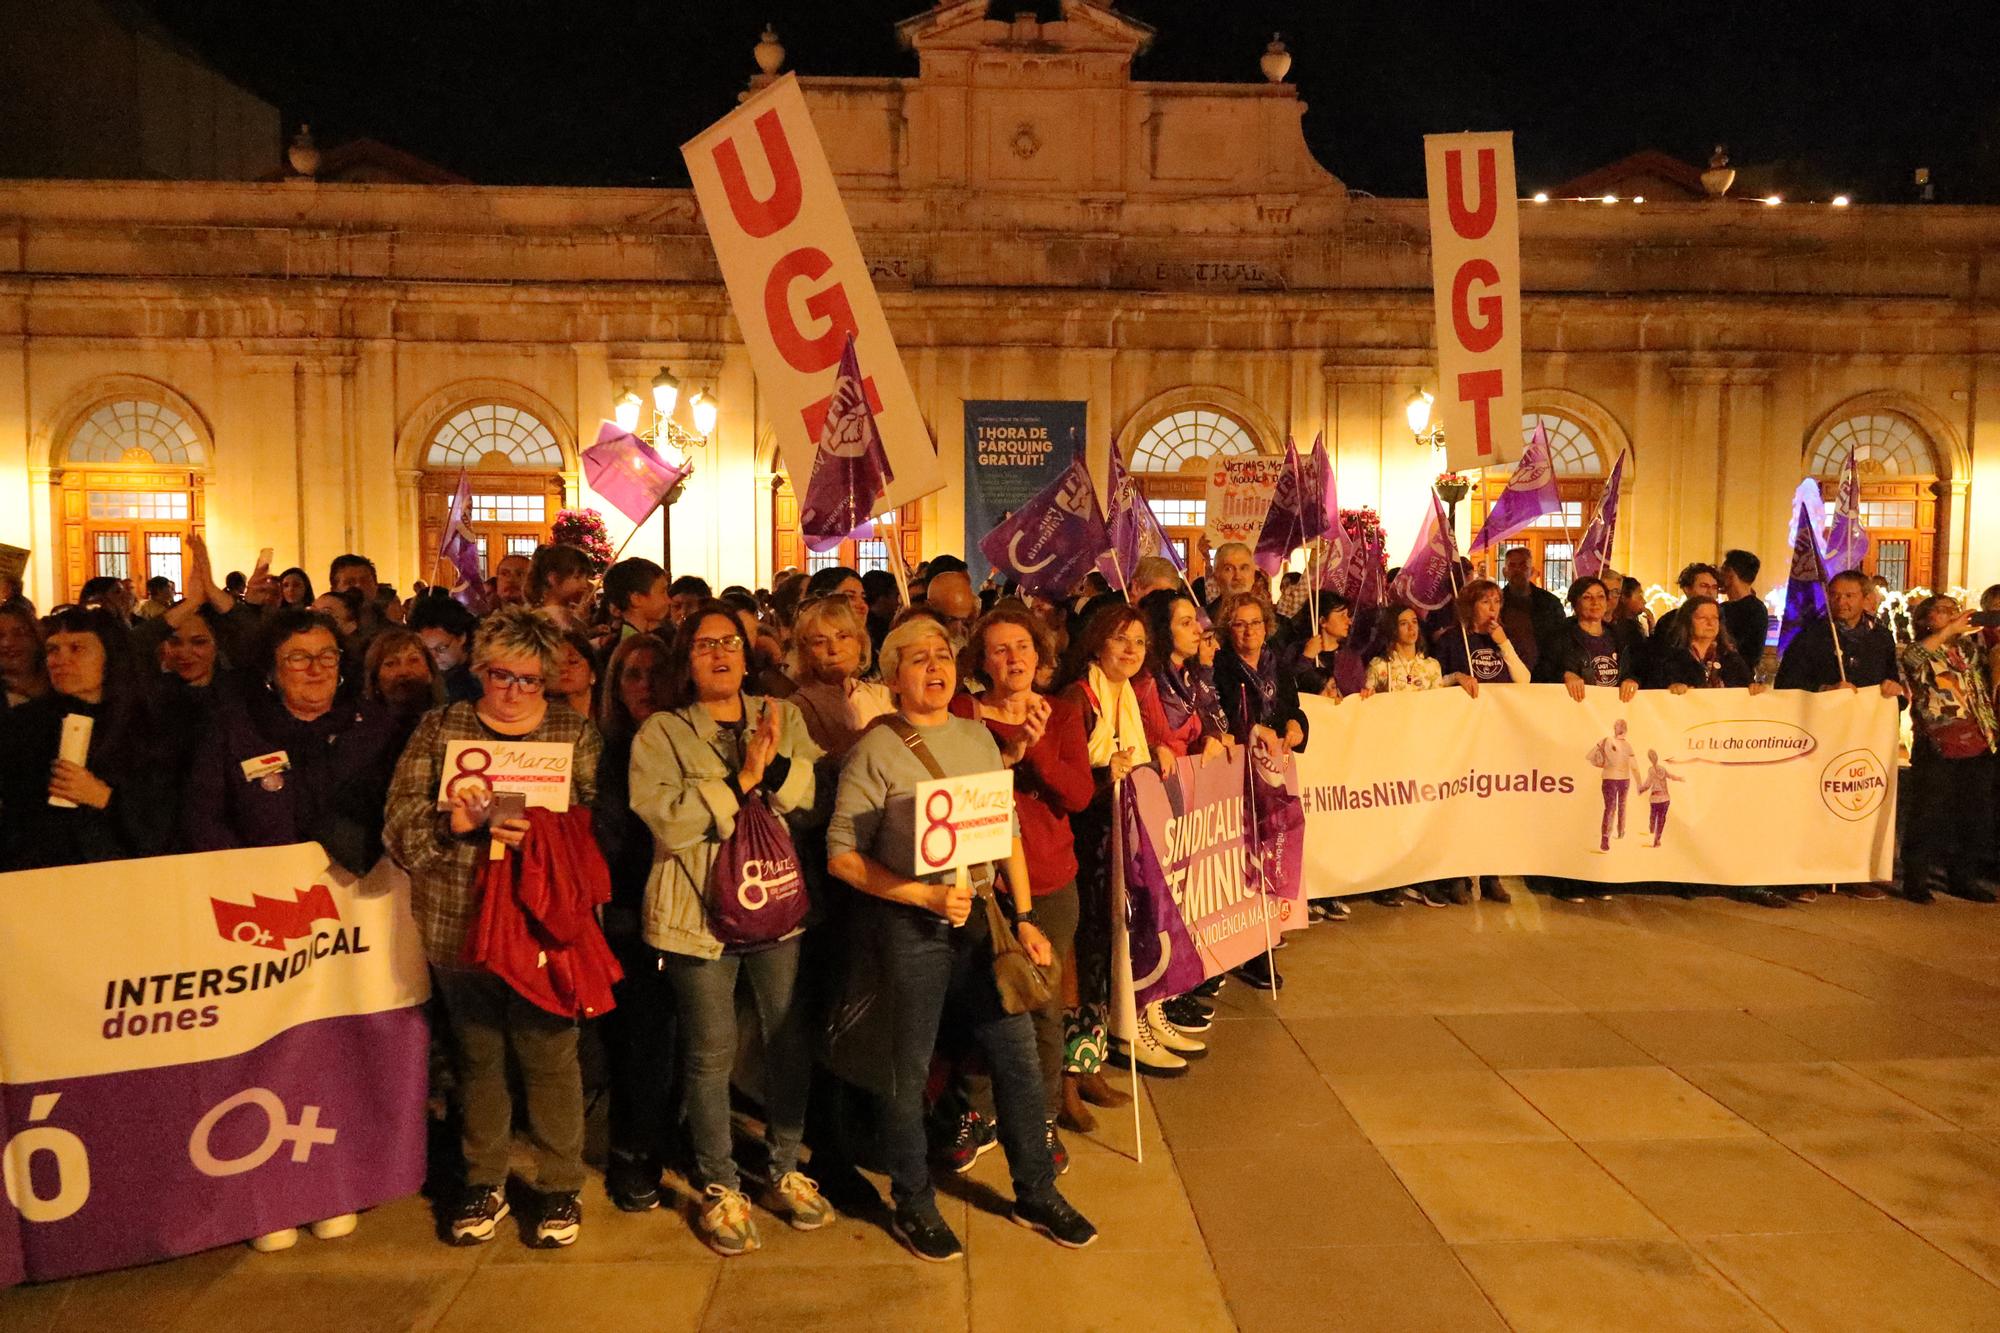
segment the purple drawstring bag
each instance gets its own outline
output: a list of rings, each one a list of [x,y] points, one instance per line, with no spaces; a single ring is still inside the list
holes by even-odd
[[[795,847],[784,825],[760,796],[751,796],[739,809],[731,835],[720,844],[710,872],[706,906],[709,929],[725,947],[755,946],[777,942],[799,928],[808,912],[809,900]]]

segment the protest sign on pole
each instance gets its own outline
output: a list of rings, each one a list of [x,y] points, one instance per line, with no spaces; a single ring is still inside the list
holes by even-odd
[[[1035,401],[967,400],[964,405],[965,528],[972,581],[977,588],[992,567],[977,547],[977,537],[994,529],[1066,469],[1084,447],[1088,404],[1083,401]]]
[[[506,740],[448,741],[437,800],[437,809],[448,810],[455,798],[468,789],[478,790],[482,802],[501,792],[520,793],[528,806],[563,812],[569,808],[574,746],[568,742],[533,742]]]
[[[822,424],[831,404],[832,373],[851,334],[867,375],[862,384],[894,476],[872,511],[880,514],[938,489],[945,483],[932,442],[797,80],[789,73],[748,97],[733,111],[681,146],[683,157],[755,372],[762,406],[767,404],[786,471],[801,491],[811,475]]]
[[[1482,468],[1514,460],[1521,453],[1521,313],[1518,203],[1511,132],[1424,136],[1439,380],[1436,408],[1444,433],[1448,465],[1457,470]]]
[[[1286,461],[1282,454],[1215,458],[1209,469],[1205,493],[1206,515],[1204,535],[1212,550],[1227,542],[1254,542],[1265,522],[1279,478],[1285,473]]]
[[[0,1134],[7,1147],[8,1227],[1,1230],[0,1282],[67,1277],[182,1255],[374,1206],[417,1192],[425,1170],[428,978],[402,872],[385,858],[359,882],[331,865],[323,849],[314,843],[17,872],[0,899]]]
[[[919,824],[913,852],[913,873],[921,876],[962,869],[976,864],[1007,860],[1012,851],[1014,791],[1012,770],[1002,770],[921,781],[915,787],[914,804]]]

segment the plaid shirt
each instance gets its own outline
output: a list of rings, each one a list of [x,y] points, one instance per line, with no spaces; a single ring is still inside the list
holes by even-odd
[[[391,858],[407,872],[412,884],[412,909],[428,960],[437,966],[462,967],[465,938],[478,908],[477,882],[488,859],[487,838],[480,832],[461,837],[450,833],[448,813],[436,809],[447,743],[454,741],[491,740],[496,736],[479,722],[474,704],[460,701],[424,714],[395,768],[387,799],[384,844]],[[570,804],[594,805],[602,741],[595,725],[563,704],[551,699],[542,723],[532,732],[506,739],[525,742],[566,742],[574,744]]]

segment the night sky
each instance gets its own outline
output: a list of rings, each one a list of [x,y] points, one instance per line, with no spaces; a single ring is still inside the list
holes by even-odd
[[[1606,4],[1526,0],[1129,0],[1121,10],[1159,29],[1136,74],[1146,80],[1256,81],[1263,43],[1280,30],[1294,54],[1309,143],[1318,159],[1355,190],[1400,197],[1422,193],[1421,134],[1439,131],[1513,129],[1523,191],[1549,186],[1645,147],[1657,148],[1701,165],[1714,142],[1726,142],[1746,176],[1799,200],[1847,192],[1863,203],[1912,200],[1911,169],[1931,167],[1940,202],[2000,202],[2000,83],[1991,66],[2000,24],[1993,1],[1902,3],[1640,0]],[[655,0],[141,0],[158,18],[223,72],[279,106],[289,126],[309,119],[323,145],[372,135],[486,184],[685,184],[677,144],[728,109],[754,68],[750,51],[765,19],[775,23],[799,74],[914,75],[915,57],[898,49],[891,24],[919,10],[923,0],[770,0],[700,4]],[[1031,5],[997,0],[996,17]],[[1039,0],[1044,18],[1056,17],[1056,0]]]

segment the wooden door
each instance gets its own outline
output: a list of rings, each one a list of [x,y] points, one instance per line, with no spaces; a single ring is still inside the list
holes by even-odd
[[[58,479],[56,492],[63,543],[63,581],[66,599],[75,600],[88,580],[102,575],[130,580],[137,595],[143,599],[148,578],[168,576],[178,591],[185,588],[189,536],[205,535],[203,478],[187,471],[66,471]]]

